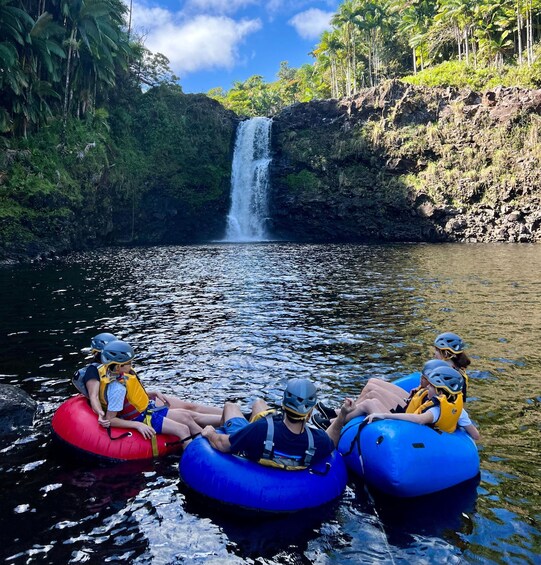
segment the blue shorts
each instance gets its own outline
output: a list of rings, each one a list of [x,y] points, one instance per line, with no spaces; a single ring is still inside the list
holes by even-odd
[[[227,420],[222,428],[226,434],[231,435],[249,425],[249,422],[245,418],[241,417],[234,417],[228,420]]]
[[[163,420],[167,415],[169,409],[165,406],[155,408],[153,401],[149,406],[146,411],[136,418],[136,421],[144,421],[145,418],[150,409],[152,410],[151,415],[150,425],[157,433],[161,433],[163,425]]]

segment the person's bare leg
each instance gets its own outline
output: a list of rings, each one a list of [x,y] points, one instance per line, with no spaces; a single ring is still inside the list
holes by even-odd
[[[202,432],[201,426],[196,423],[191,412],[182,410],[168,410],[167,415],[164,419],[164,421],[169,420],[183,425],[188,428],[189,434],[187,435],[191,435]]]
[[[372,414],[373,413],[384,412],[388,412],[384,405],[376,399],[368,399],[355,404],[355,409],[346,416],[345,421],[347,423],[352,419],[359,416]]]
[[[212,414],[222,416],[222,409],[218,407],[184,401],[177,397],[170,395],[164,395],[168,403],[167,406],[172,409],[180,409],[187,410],[200,413],[201,414]],[[159,399],[156,399],[156,405],[159,406],[163,405]]]
[[[376,400],[380,402],[386,408],[386,412],[398,406],[404,407],[406,404],[405,395],[407,394],[403,391],[404,394],[400,395],[395,395],[393,391],[388,391],[382,388],[369,393],[366,396],[361,402],[368,400]]]
[[[168,417],[184,423],[188,422],[183,418],[190,418],[199,426],[202,428],[207,425],[211,425],[214,427],[218,427],[221,423],[221,415],[213,414],[203,414],[187,410],[179,409],[169,409],[166,417]],[[180,413],[179,416],[175,418],[176,413]],[[183,412],[184,417],[180,416]]]
[[[398,397],[402,399],[408,395],[402,388],[389,382],[381,380],[382,379],[371,378],[366,384],[357,398],[356,401],[365,400],[370,393],[385,391],[389,394],[393,394]]]
[[[190,437],[192,434],[188,426],[182,423],[178,422],[168,418],[164,418],[162,425],[162,433],[171,434],[176,436],[183,440]],[[188,439],[181,444],[184,449],[191,441],[191,439]]]
[[[258,414],[264,411],[269,410],[269,405],[262,399],[256,399],[253,404],[252,407],[250,420],[251,420]]]
[[[230,402],[225,402],[223,409],[223,414],[221,420],[221,426],[228,420],[232,418],[238,417],[245,418],[240,408],[236,403]]]

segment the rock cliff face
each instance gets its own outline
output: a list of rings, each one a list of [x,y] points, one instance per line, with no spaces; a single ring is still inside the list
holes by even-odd
[[[134,140],[146,168],[136,176],[132,170],[138,196],[133,203],[128,192],[114,203],[112,212],[115,217],[115,225],[108,238],[112,243],[125,242],[135,244],[163,244],[206,241],[223,237],[230,200],[230,180],[232,156],[238,117],[214,100],[203,95],[181,94],[156,89],[147,93],[134,113],[133,125],[127,141]]]
[[[107,129],[88,123],[75,123],[69,128],[67,144],[61,143],[59,127],[54,124],[41,130],[28,140],[14,140],[14,149],[0,149],[0,262],[52,257],[76,249],[86,249],[108,244],[144,244],[206,241],[223,237],[229,204],[231,162],[238,117],[214,100],[202,95],[184,94],[178,90],[163,87],[153,89],[135,98],[129,106],[115,107]]]
[[[273,161],[271,167],[271,206],[274,230],[279,237],[306,240],[397,241],[498,241],[527,242],[541,240],[541,90],[499,89],[481,94],[453,89],[429,89],[391,81],[349,99],[318,101],[290,106],[276,117],[273,124]]]

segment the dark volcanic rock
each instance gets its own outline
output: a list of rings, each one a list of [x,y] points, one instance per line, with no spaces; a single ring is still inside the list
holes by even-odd
[[[15,386],[7,385],[0,385],[0,437],[12,434],[20,427],[32,425],[34,416],[37,406],[36,402],[25,392],[21,389]]]
[[[499,88],[483,93],[447,88],[423,88],[393,80],[343,100],[329,100],[291,105],[274,118],[272,134],[273,160],[271,166],[271,214],[275,234],[281,237],[304,240],[401,241],[502,241],[525,242],[541,240],[540,174],[541,162],[541,90]]]

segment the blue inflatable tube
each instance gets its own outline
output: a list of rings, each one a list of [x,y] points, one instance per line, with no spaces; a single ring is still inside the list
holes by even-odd
[[[197,438],[188,445],[181,458],[179,466],[180,476],[183,482],[191,489],[207,498],[246,510],[261,512],[280,513],[293,512],[320,506],[339,497],[345,489],[347,480],[347,470],[341,455],[336,450],[326,459],[305,470],[290,471],[264,466],[241,457],[222,453],[213,448],[205,438]]]
[[[479,457],[476,444],[465,431],[459,429],[451,434],[437,431],[428,426],[395,420],[381,420],[363,426],[364,416],[352,420],[343,429],[338,448],[343,455],[347,466],[350,471],[363,479],[370,485],[385,493],[399,497],[414,497],[428,494],[448,488],[473,478],[479,474]],[[407,391],[419,384],[420,373],[415,373],[394,382]]]

